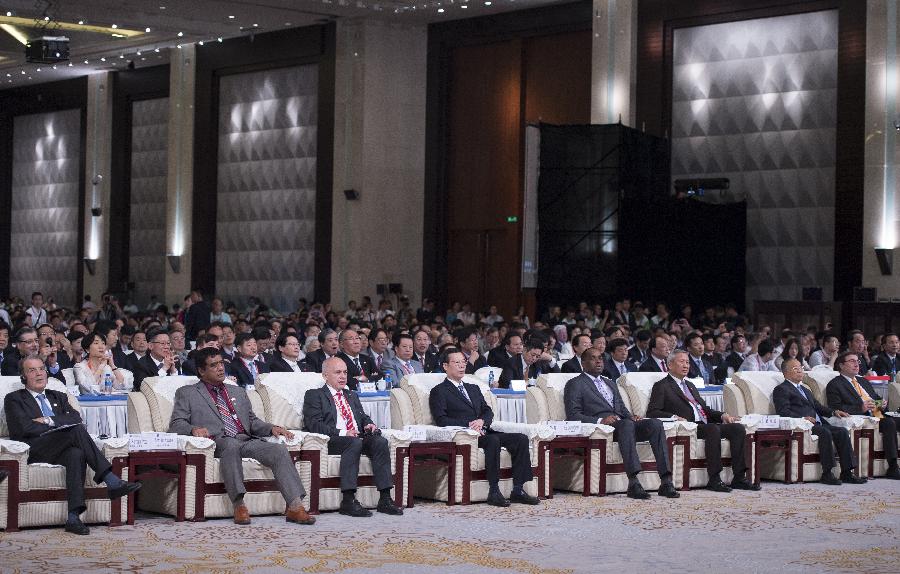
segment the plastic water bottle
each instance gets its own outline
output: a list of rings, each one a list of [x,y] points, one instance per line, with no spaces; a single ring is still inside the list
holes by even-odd
[[[494,379],[495,375],[493,370],[490,370],[488,375],[488,379],[487,383],[489,388],[494,388]]]
[[[108,395],[112,394],[113,388],[113,379],[111,373],[106,373],[104,377],[104,393]]]
[[[385,390],[390,390],[393,386],[392,382],[393,384],[391,373],[387,372],[389,373],[385,373],[384,378],[384,382]]]

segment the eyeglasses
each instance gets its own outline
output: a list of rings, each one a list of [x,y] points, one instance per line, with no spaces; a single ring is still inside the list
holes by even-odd
[[[167,341],[153,341],[149,344],[161,345],[165,346],[169,346],[171,342]]]

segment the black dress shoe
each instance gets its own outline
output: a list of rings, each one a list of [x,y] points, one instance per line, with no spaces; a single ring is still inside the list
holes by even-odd
[[[852,484],[863,484],[867,483],[867,479],[864,477],[857,477],[850,473],[842,473],[840,479],[843,483]]]
[[[838,486],[842,484],[842,481],[837,478],[829,471],[827,474],[823,474],[820,480],[821,483],[827,485]]]
[[[342,501],[342,502],[339,508],[339,514],[355,517],[372,517],[372,512],[362,506],[354,497],[350,502]]]
[[[627,490],[627,497],[640,500],[645,500],[651,498],[650,494],[646,492],[642,486],[638,482],[636,484],[629,486]]]
[[[733,480],[730,486],[732,490],[733,489],[742,490],[757,491],[761,491],[761,486],[757,484],[749,482],[745,479],[741,479],[739,480]]]
[[[518,491],[518,493],[514,491],[511,495],[509,499],[509,503],[517,503],[531,505],[538,505],[540,502],[538,498],[527,494],[524,490]]]
[[[900,468],[895,466],[888,468],[886,473],[885,478],[897,480],[900,480]]]
[[[720,479],[708,481],[707,489],[715,492],[719,492],[726,493],[731,492],[732,489],[723,483]]]
[[[500,507],[506,507],[510,506],[510,502],[498,491],[489,492],[486,502],[490,505]]]
[[[381,499],[378,504],[376,508],[377,512],[392,515],[403,515],[403,509],[395,505],[393,501],[389,499]]]
[[[90,531],[89,527],[84,524],[79,518],[75,520],[68,520],[65,525],[65,531],[78,535],[89,535]]]
[[[123,482],[119,487],[109,489],[108,494],[110,499],[114,500],[137,491],[142,487],[141,482]]]
[[[658,491],[658,495],[663,497],[672,498],[678,498],[681,496],[677,491],[672,483],[665,483],[660,486]]]

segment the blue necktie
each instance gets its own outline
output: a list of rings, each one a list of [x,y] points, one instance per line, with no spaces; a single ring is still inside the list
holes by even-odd
[[[468,403],[472,406],[472,402],[470,398],[465,390],[462,382],[460,382],[458,386],[460,393],[466,401]]]
[[[806,393],[801,386],[797,386],[797,388],[810,405],[812,405],[813,404]],[[815,417],[817,422],[821,422],[818,414],[816,413]]]
[[[45,395],[42,393],[37,395],[40,406],[42,413],[45,417],[53,417],[54,413],[46,399]]]

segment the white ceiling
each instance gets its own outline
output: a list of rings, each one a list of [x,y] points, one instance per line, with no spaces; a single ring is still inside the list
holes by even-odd
[[[14,17],[34,19],[36,24],[42,21],[45,15],[50,17],[48,34],[69,36],[71,66],[65,63],[52,66],[25,63],[24,46],[7,33],[0,29],[0,89],[85,75],[99,71],[124,69],[131,60],[138,68],[168,62],[168,51],[177,45],[203,41],[207,45],[219,38],[229,38],[257,32],[261,33],[323,23],[344,18],[370,17],[411,24],[424,24],[486,15],[566,2],[572,0],[427,0],[416,2],[400,0],[55,0],[0,0],[0,20],[9,12]],[[109,27],[115,24],[120,28],[144,31],[147,27],[152,31],[130,38],[115,38],[109,34],[51,30],[54,21]],[[22,31],[30,37],[41,35],[39,25]]]

